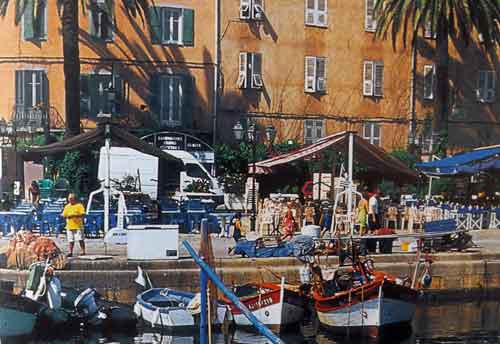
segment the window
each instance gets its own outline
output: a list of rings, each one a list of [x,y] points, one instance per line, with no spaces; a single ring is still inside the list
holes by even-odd
[[[435,69],[434,65],[425,65],[424,68],[424,76],[423,74],[424,82],[424,90],[423,95],[424,99],[430,100],[434,99],[435,81],[436,76]]]
[[[239,55],[239,74],[237,82],[237,86],[240,88],[244,88],[261,89],[263,85],[262,76],[262,55],[259,53],[255,53],[241,52]]]
[[[384,67],[383,62],[379,61],[364,61],[363,82],[363,95],[368,96],[383,97],[383,73]]]
[[[83,118],[95,118],[100,113],[120,114],[122,104],[124,100],[124,83],[120,76],[115,75],[114,86],[115,98],[114,100],[110,99],[110,91],[113,90],[113,77],[111,73],[101,74],[94,73],[96,74],[81,74],[80,79],[80,105],[81,113]]]
[[[495,99],[496,91],[495,87],[496,81],[496,76],[495,71],[489,70],[479,70],[478,82],[476,92],[477,100],[481,102],[493,102]]]
[[[326,58],[322,57],[317,57],[305,56],[305,92],[311,93],[320,92],[326,92]]]
[[[371,32],[375,32],[377,27],[377,22],[375,18],[375,14],[374,12],[376,4],[376,0],[365,0],[365,31]]]
[[[240,19],[249,20],[249,19],[258,20],[262,20],[264,17],[264,0],[240,0]]]
[[[153,76],[151,80],[151,110],[162,127],[178,127],[184,124],[184,126],[190,126],[191,122],[192,108],[191,110],[192,101],[191,97],[192,93],[193,78],[189,75],[179,74],[159,74]]]
[[[363,124],[363,138],[369,142],[370,143],[374,145],[380,146],[381,140],[381,129],[379,124],[374,122],[367,122]]]
[[[47,5],[46,0],[37,0],[39,1],[31,0],[26,0],[25,2],[23,15],[22,16],[22,36],[24,40],[43,40],[47,39]]]
[[[15,76],[16,92],[15,91],[16,107],[16,111],[26,111],[40,105],[47,105],[47,99],[48,83],[45,71],[41,70],[20,70],[15,72]]]
[[[167,44],[191,46],[194,45],[194,10],[180,7],[169,7],[161,6],[159,7],[150,7],[149,14],[149,20],[151,39],[153,44]]]
[[[317,141],[323,137],[324,135],[323,120],[305,120],[304,123],[304,142],[306,145],[315,143]]]
[[[114,36],[113,17],[113,1],[99,0],[93,0],[90,2],[89,13],[89,32],[93,37],[101,39],[105,41],[112,41]]]
[[[305,24],[308,25],[326,27],[327,25],[327,0],[305,0]]]

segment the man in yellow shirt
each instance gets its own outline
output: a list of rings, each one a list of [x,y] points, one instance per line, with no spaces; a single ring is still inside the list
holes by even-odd
[[[83,255],[85,255],[85,248],[83,228],[83,218],[85,214],[85,207],[79,202],[77,202],[76,195],[71,192],[68,197],[69,202],[64,208],[62,215],[66,220],[66,232],[69,245],[69,250],[68,257],[72,257],[73,253],[75,239],[79,241],[80,247]]]

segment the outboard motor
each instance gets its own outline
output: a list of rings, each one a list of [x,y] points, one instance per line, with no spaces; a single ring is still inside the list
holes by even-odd
[[[97,306],[95,299],[95,290],[91,288],[87,288],[78,296],[74,302],[74,306],[77,311],[82,312],[84,316],[88,321],[89,324],[95,326],[100,326],[107,317],[104,313],[100,312]]]

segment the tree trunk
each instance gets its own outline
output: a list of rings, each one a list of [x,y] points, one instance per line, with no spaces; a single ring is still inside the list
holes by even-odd
[[[78,1],[72,0],[63,0],[62,18],[63,48],[65,87],[65,137],[77,136],[80,132],[80,70],[79,47],[78,43],[79,39],[79,28],[78,5]]]
[[[437,76],[436,99],[435,106],[434,131],[439,134],[439,144],[441,152],[438,153],[446,153],[446,149],[448,137],[448,125],[449,103],[449,60],[448,43],[449,35],[448,24],[446,21],[445,16],[441,16],[441,19],[438,24],[438,30],[436,40],[436,50],[437,64],[436,68]]]

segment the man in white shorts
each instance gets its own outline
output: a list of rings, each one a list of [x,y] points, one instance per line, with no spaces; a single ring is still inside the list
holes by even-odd
[[[83,255],[85,255],[85,248],[83,228],[83,218],[85,214],[85,207],[79,202],[77,202],[76,195],[72,193],[67,197],[69,202],[64,208],[62,215],[66,220],[66,232],[69,245],[69,250],[68,257],[72,257],[73,253],[74,246],[74,242],[78,241]]]

